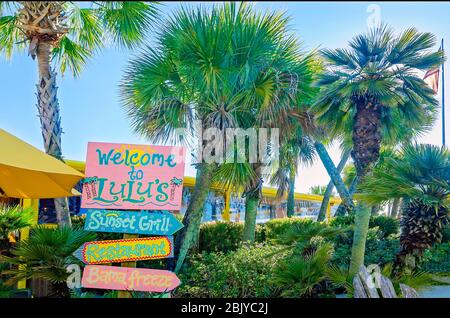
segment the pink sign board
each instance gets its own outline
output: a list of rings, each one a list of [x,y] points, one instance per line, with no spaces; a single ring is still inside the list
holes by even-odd
[[[125,144],[89,142],[87,152],[85,175],[82,194],[81,208],[88,208],[119,209],[132,210],[180,210],[181,206],[183,180],[185,163],[185,149],[181,147]]]
[[[168,292],[177,287],[180,283],[180,281],[176,275],[170,271],[139,268],[109,266],[93,265],[88,265],[84,268],[81,286],[87,288],[106,289],[117,290],[155,292]]]

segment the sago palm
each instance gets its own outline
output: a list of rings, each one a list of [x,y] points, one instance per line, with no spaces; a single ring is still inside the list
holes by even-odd
[[[32,58],[37,60],[38,70],[37,95],[37,104],[45,150],[50,155],[62,160],[62,149],[61,140],[62,130],[59,106],[57,95],[56,75],[55,68],[59,67],[61,73],[70,70],[77,77],[88,60],[97,52],[108,44],[131,48],[142,42],[156,16],[156,4],[138,1],[134,2],[93,2],[85,4],[80,4],[70,1],[14,1],[12,2],[0,2],[0,53],[10,58],[15,50],[22,51],[26,50]],[[65,199],[59,198],[54,200],[58,223],[64,225],[70,225],[70,217]]]
[[[86,232],[81,229],[73,229],[68,227],[56,228],[47,228],[43,226],[38,226],[33,228],[29,238],[20,242],[12,251],[12,257],[1,256],[0,261],[13,265],[13,268],[3,273],[11,277],[7,281],[8,284],[13,284],[22,279],[38,278],[50,281],[53,285],[55,296],[64,297],[68,297],[69,293],[66,283],[69,274],[66,268],[68,265],[79,262],[72,254],[76,250],[84,243],[90,241],[95,240],[96,236],[94,232]]]
[[[430,127],[437,104],[433,90],[427,86],[418,73],[439,66],[443,61],[442,52],[430,52],[436,42],[435,36],[430,33],[421,33],[413,28],[408,29],[397,36],[385,25],[370,30],[367,34],[356,36],[350,43],[350,49],[323,50],[322,55],[327,64],[327,69],[317,84],[323,87],[315,107],[319,123],[327,124],[331,132],[344,129],[352,132],[352,156],[356,169],[358,181],[362,182],[378,159],[383,137],[401,125],[404,129],[423,130]],[[355,220],[355,228],[350,272],[354,274],[363,263],[370,209],[360,203]]]
[[[9,254],[9,250],[11,245],[9,241],[9,236],[14,232],[27,227],[31,226],[33,221],[33,211],[29,208],[24,209],[19,206],[14,206],[0,205],[0,255],[3,252],[7,252],[4,254]]]
[[[413,268],[425,249],[432,247],[436,243],[441,242],[443,235],[443,229],[448,222],[450,186],[450,153],[446,148],[436,146],[420,145],[409,145],[404,147],[399,158],[388,158],[381,169],[374,169],[373,174],[361,185],[362,197],[371,204],[377,204],[386,202],[392,199],[403,199],[401,222],[401,234],[400,238],[401,248],[397,257],[397,265]]]

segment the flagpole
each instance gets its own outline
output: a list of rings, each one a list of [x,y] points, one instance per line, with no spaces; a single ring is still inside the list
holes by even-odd
[[[442,143],[444,147],[446,143],[445,138],[445,91],[444,72],[444,63],[442,63]],[[444,52],[444,40],[442,37],[441,44],[442,52]]]

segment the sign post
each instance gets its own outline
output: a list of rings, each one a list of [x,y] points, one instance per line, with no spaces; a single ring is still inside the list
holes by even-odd
[[[83,187],[81,207],[87,209],[85,229],[89,231],[123,233],[123,240],[90,242],[83,245],[74,254],[87,264],[102,264],[122,261],[122,267],[95,265],[86,265],[83,275],[82,286],[86,288],[102,288],[119,290],[119,298],[129,298],[131,290],[142,291],[167,292],[178,286],[180,282],[174,273],[166,271],[143,269],[136,269],[136,260],[173,257],[173,240],[171,236],[183,226],[173,215],[165,211],[180,210],[185,162],[185,149],[181,147],[140,145],[88,142],[85,177]],[[139,234],[160,235],[160,237],[138,238]],[[150,212],[145,210],[164,210],[159,212]],[[135,282],[145,281],[144,285]],[[109,276],[113,281],[104,278]]]

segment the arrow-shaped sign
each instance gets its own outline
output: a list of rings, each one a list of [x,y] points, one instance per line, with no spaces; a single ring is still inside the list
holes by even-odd
[[[84,229],[88,231],[107,232],[135,234],[160,235],[172,235],[183,227],[183,225],[173,214],[163,211],[154,211],[156,212],[142,211],[138,212],[134,211],[99,210],[94,209],[87,210]]]
[[[84,243],[80,248],[73,253],[76,257],[86,264],[97,264],[119,262],[137,261],[140,260],[157,259],[173,257],[173,237],[151,237],[147,238],[140,238],[100,241],[96,241]]]
[[[180,283],[180,281],[176,275],[172,272],[164,270],[159,270],[139,268],[109,266],[87,265],[84,269],[81,285],[85,288],[107,289],[118,290],[136,291],[153,292],[168,292],[177,287]]]

